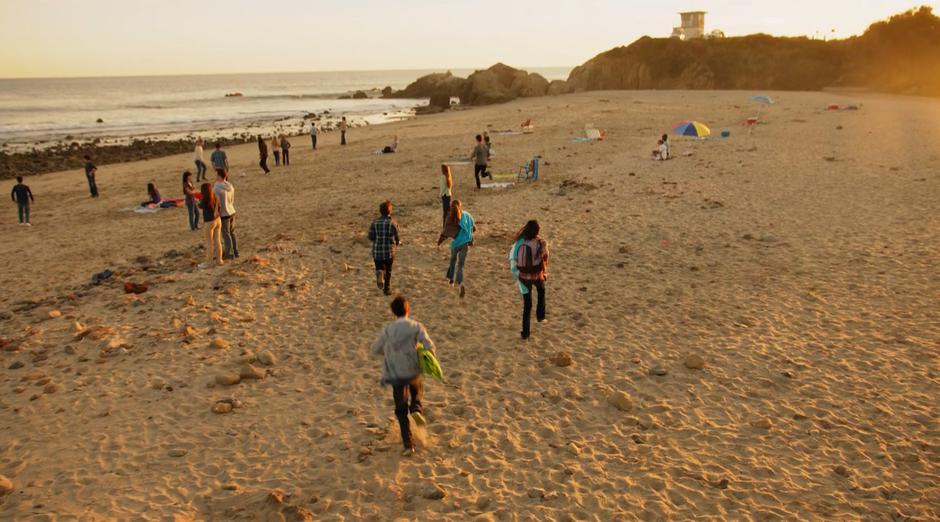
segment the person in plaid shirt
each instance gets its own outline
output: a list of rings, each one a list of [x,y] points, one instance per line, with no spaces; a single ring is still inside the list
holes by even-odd
[[[373,243],[372,252],[376,270],[376,279],[377,287],[383,290],[385,295],[391,295],[390,284],[392,267],[394,259],[394,246],[401,245],[397,224],[391,219],[392,211],[392,203],[387,200],[379,206],[381,216],[375,219],[370,226],[368,236]]]

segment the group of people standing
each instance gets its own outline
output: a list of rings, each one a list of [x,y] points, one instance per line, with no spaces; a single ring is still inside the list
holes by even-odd
[[[291,144],[286,135],[281,134],[272,137],[270,144],[275,161],[275,166],[279,166],[283,163],[284,166],[290,166],[290,150]],[[257,140],[259,151],[259,165],[265,174],[269,174],[270,170],[267,165],[267,161],[269,149],[265,139],[259,135]]]

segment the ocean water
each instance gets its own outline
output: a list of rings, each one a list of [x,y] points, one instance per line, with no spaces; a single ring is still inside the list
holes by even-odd
[[[400,70],[396,71],[369,71],[94,78],[46,79],[0,79],[0,143],[6,151],[73,141],[85,142],[97,139],[105,143],[138,138],[170,139],[198,134],[208,138],[256,127],[269,127],[276,122],[280,128],[301,124],[305,114],[328,112],[332,116],[347,115],[353,122],[375,124],[413,114],[413,108],[427,100],[338,99],[359,89],[377,97],[380,89],[388,85],[397,90],[432,70]],[[533,68],[549,80],[566,78],[570,68]],[[473,71],[454,69],[453,74],[465,76]],[[242,93],[237,97],[226,97],[226,93]]]

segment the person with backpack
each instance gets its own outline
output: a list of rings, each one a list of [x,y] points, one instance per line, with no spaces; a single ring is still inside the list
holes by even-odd
[[[418,353],[418,343],[433,353],[435,347],[424,326],[409,317],[410,307],[408,300],[403,296],[398,296],[391,302],[391,309],[397,320],[385,326],[377,339],[370,347],[371,354],[383,356],[384,360],[381,383],[392,386],[395,414],[399,422],[401,437],[404,448],[403,456],[415,455],[415,447],[411,432],[409,415],[419,427],[426,424],[421,403],[423,392],[421,370]]]
[[[536,318],[539,323],[546,321],[545,284],[549,256],[547,242],[539,236],[540,227],[537,221],[531,219],[518,233],[510,254],[510,269],[517,280],[517,284],[523,297],[523,311],[521,337],[523,341],[530,337],[530,320],[532,304],[532,289],[537,290]]]
[[[460,298],[465,297],[465,288],[463,284],[463,269],[469,249],[473,242],[473,234],[475,230],[474,219],[470,213],[462,211],[462,205],[460,200],[454,200],[451,204],[450,212],[445,220],[444,229],[438,239],[437,245],[440,246],[448,237],[453,238],[450,246],[451,250],[451,256],[446,276],[451,286],[458,285]]]

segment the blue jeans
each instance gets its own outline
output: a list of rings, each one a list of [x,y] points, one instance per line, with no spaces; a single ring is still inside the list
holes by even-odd
[[[207,169],[205,163],[201,160],[196,160],[195,162],[196,168],[197,166],[196,181],[197,183],[201,181],[206,178],[205,174]]]
[[[469,243],[460,246],[456,249],[452,249],[450,261],[447,273],[448,281],[455,282],[459,285],[463,283],[463,269],[469,248]],[[455,276],[455,264],[456,266],[456,279]]]
[[[186,204],[188,211],[188,219],[191,230],[197,230],[199,222],[199,210],[197,202],[193,201],[194,202],[187,202]]]
[[[85,174],[88,182],[90,193],[92,197],[98,197],[98,189],[96,183],[96,179],[94,175],[89,175]]]
[[[30,223],[30,207],[29,203],[23,203],[17,202],[17,206],[18,212],[19,223]]]

